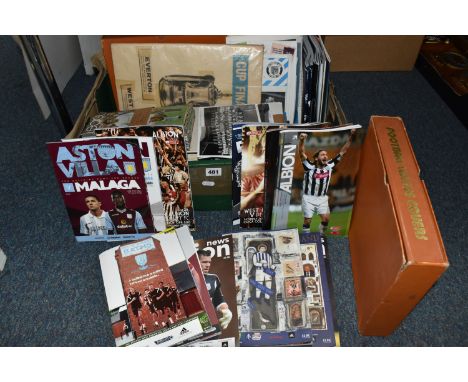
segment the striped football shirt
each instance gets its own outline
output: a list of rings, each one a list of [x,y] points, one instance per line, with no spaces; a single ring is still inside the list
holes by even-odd
[[[304,169],[303,194],[311,196],[326,196],[330,182],[333,169],[337,163],[341,160],[341,155],[337,155],[336,157],[328,161],[326,166],[320,168],[316,166],[307,159],[302,162]]]
[[[272,268],[273,262],[272,255],[266,252],[255,252],[253,260],[253,264],[258,267],[262,267],[264,265],[265,267]],[[262,262],[266,262],[264,263],[262,265]]]

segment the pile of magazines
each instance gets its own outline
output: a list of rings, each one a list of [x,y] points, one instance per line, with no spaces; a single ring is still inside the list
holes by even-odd
[[[351,214],[362,137],[359,124],[334,127],[327,120],[335,111],[333,101],[328,107],[330,59],[319,36],[119,36],[102,38],[104,57],[116,108],[102,113],[95,107],[88,110],[83,123],[71,138],[47,144],[76,241],[135,241],[107,250],[99,256],[116,346],[286,346],[290,345],[333,346],[338,344],[335,334],[323,233],[329,235],[346,235]],[[232,158],[233,224],[265,231],[233,233],[194,242],[190,232],[196,230],[189,161],[207,160],[213,162],[220,158]]]
[[[338,337],[335,333],[326,254],[323,236],[316,233],[309,233],[299,236],[296,229],[268,232],[252,232],[229,234],[204,240],[193,240],[186,226],[107,250],[99,256],[116,346],[218,346],[222,347],[243,346],[336,346]]]
[[[100,113],[91,116],[76,138],[47,144],[75,236],[78,241],[117,240],[137,239],[170,227],[188,226],[195,230],[194,210],[189,165],[190,160],[238,157],[242,142],[232,135],[238,123],[262,123],[270,125],[282,123],[323,121],[327,114],[329,59],[319,36],[121,36],[102,38],[103,50],[117,111]],[[239,179],[240,161],[234,158],[233,175]],[[233,195],[236,210],[241,206],[238,188]],[[255,216],[250,216],[253,222],[260,222],[257,211]],[[286,228],[284,224],[271,226]]]
[[[104,54],[118,111],[127,113],[107,119],[105,123],[107,127],[131,126],[157,123],[162,124],[184,124],[189,158],[225,158],[231,156],[230,125],[236,122],[283,122],[283,110],[285,122],[292,123],[322,122],[326,120],[328,111],[329,78],[330,60],[320,36],[133,36],[133,37],[103,37]],[[183,121],[170,117],[171,112],[165,113],[167,106],[195,106],[195,116]],[[131,111],[148,108],[164,108],[159,114],[170,118],[133,118]],[[281,114],[281,120],[270,121],[264,115],[255,111],[254,104],[281,104],[281,110],[277,105],[272,107],[272,114]],[[102,120],[92,124],[81,132],[81,136],[93,135],[94,126],[100,127]]]
[[[96,137],[92,138],[66,139],[59,142],[48,143],[48,148],[73,230],[77,241],[130,240],[145,237],[170,227],[185,225],[191,229],[195,229],[190,177],[182,127],[177,125],[147,125],[121,128],[105,128],[95,129]]]
[[[265,123],[247,124],[233,124],[232,130],[233,156],[232,163],[233,181],[232,185],[233,207],[233,224],[246,228],[278,229],[295,228],[317,231],[335,235],[346,236],[348,231],[355,191],[355,180],[359,167],[360,151],[363,138],[363,132],[360,125],[351,125],[332,127],[327,123],[305,124],[269,124]]]

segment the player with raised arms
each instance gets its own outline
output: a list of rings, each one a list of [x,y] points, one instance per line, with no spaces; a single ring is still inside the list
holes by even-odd
[[[304,170],[303,191],[302,208],[304,215],[303,228],[304,232],[309,230],[312,217],[314,213],[319,215],[321,219],[319,230],[323,234],[328,226],[330,215],[330,211],[327,194],[330,183],[332,173],[335,167],[340,161],[350,147],[352,138],[355,133],[355,129],[352,129],[348,139],[339,152],[335,157],[329,160],[327,150],[319,150],[314,153],[311,162],[308,158],[304,149],[304,144],[307,137],[306,133],[299,134],[299,152]]]

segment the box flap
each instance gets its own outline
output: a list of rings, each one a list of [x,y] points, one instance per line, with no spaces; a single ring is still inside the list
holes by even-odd
[[[430,200],[427,193],[424,183],[420,178],[420,171],[405,128],[401,118],[393,117],[371,116],[370,129],[375,131],[386,172],[400,231],[402,236],[406,259],[409,264],[425,263],[430,264],[444,264],[448,267],[448,262]]]

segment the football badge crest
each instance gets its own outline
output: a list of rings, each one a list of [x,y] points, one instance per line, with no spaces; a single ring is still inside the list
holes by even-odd
[[[135,261],[139,267],[140,270],[144,270],[148,268],[147,263],[147,257],[146,253],[145,253],[135,256]]]
[[[125,173],[128,175],[136,175],[136,170],[135,163],[133,162],[128,162],[124,161],[124,163]]]

